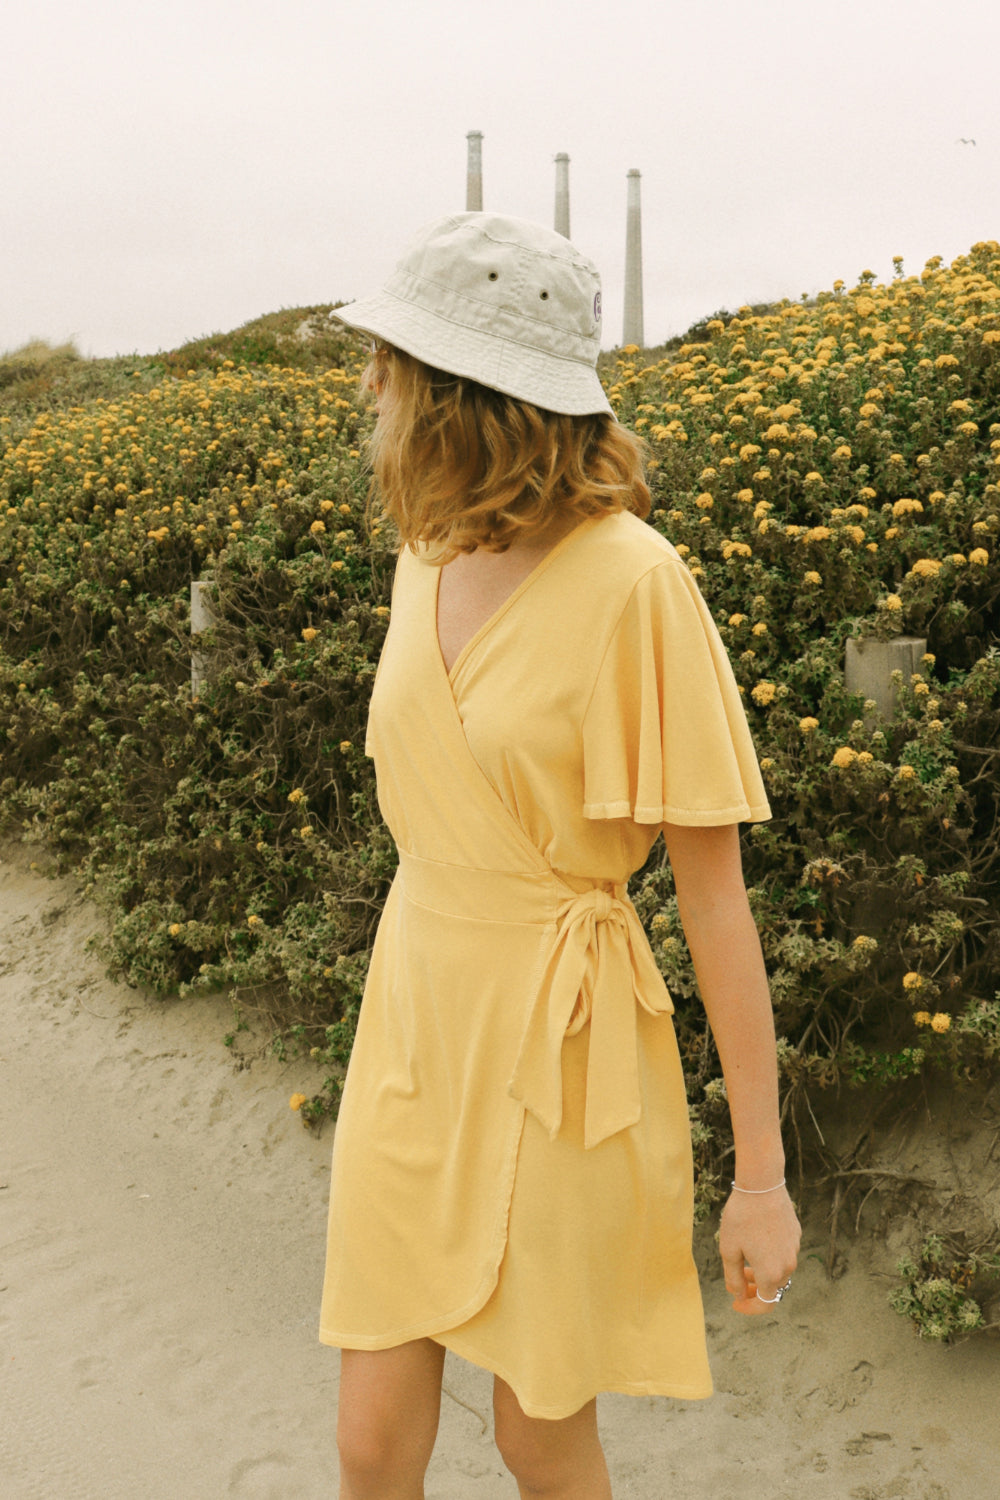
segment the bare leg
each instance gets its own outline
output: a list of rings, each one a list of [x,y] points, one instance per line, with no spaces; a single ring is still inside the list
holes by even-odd
[[[521,1500],[612,1500],[609,1475],[597,1431],[595,1399],[571,1416],[558,1420],[534,1419],[525,1415],[510,1387],[498,1377],[494,1379],[495,1438],[503,1460],[516,1479]]]
[[[424,1476],[434,1445],[439,1420],[444,1349],[426,1338],[382,1351],[342,1350],[337,1435],[340,1463],[340,1500],[424,1500]]]

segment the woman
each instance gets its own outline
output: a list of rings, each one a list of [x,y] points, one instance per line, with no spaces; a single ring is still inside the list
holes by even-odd
[[[445,1348],[494,1372],[495,1441],[523,1496],[604,1500],[612,1493],[595,1422],[598,1390],[699,1397],[711,1394],[699,1290],[691,1250],[692,1177],[686,1101],[666,990],[625,887],[663,831],[687,937],[724,1069],[736,1143],[735,1189],[723,1212],[720,1244],[727,1285],[740,1311],[766,1311],[780,1300],[795,1263],[800,1231],[783,1180],[773,1026],[760,949],[742,883],[737,822],[770,815],[734,678],[710,615],[676,550],[642,521],[649,507],[638,440],[617,425],[594,370],[600,341],[600,289],[595,269],[566,239],[530,223],[488,214],[455,214],[422,230],[380,294],[338,315],[378,339],[368,376],[379,401],[371,454],[383,501],[401,531],[391,622],[373,693],[367,749],[375,758],[380,804],[401,859],[379,928],[336,1135],[321,1340],[343,1348],[338,1429],[342,1500],[418,1500],[436,1434]]]

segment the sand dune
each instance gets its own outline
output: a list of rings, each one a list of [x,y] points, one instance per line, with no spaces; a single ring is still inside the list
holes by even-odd
[[[320,1082],[310,1063],[235,1059],[221,1042],[232,1021],[225,1000],[156,1002],[108,979],[85,943],[103,920],[70,878],[46,879],[29,864],[45,857],[7,844],[0,867],[0,1343],[3,1385],[0,1425],[0,1495],[18,1500],[328,1500],[337,1493],[333,1434],[338,1356],[315,1341],[332,1130],[312,1137],[288,1109],[288,1096]],[[745,1320],[730,1312],[705,1235],[706,1299],[717,1396],[705,1404],[606,1396],[599,1410],[618,1500],[992,1500],[996,1495],[1000,1341],[989,1335],[950,1349],[924,1346],[886,1305],[885,1251],[862,1242],[849,1245],[847,1274],[829,1283],[821,1263],[828,1231],[820,1212],[808,1216],[802,1264],[780,1315]],[[441,1434],[426,1487],[429,1500],[498,1500],[516,1493],[490,1441],[488,1376],[449,1357]]]

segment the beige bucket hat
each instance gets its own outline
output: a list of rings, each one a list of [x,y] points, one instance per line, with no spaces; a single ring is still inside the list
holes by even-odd
[[[613,412],[595,371],[601,336],[601,288],[597,268],[562,235],[529,221],[480,211],[442,216],[420,229],[380,292],[337,310],[334,316],[397,347],[433,367],[471,380],[547,410],[570,415]]]

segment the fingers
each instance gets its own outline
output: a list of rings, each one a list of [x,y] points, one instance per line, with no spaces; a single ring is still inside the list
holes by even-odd
[[[748,1279],[746,1296],[735,1298],[732,1304],[733,1310],[748,1316],[765,1314],[775,1309],[766,1305],[757,1295],[757,1288],[752,1279]]]
[[[753,1293],[748,1293],[747,1267],[742,1253],[736,1254],[728,1253],[723,1249],[722,1257],[726,1289],[733,1296],[739,1298],[745,1298]]]
[[[775,1286],[768,1296],[764,1290],[759,1290],[754,1280],[752,1271],[748,1271],[746,1296],[735,1298],[732,1305],[734,1310],[746,1315],[758,1315],[774,1311],[781,1302],[784,1294],[790,1290],[791,1282],[791,1274],[783,1282]]]

